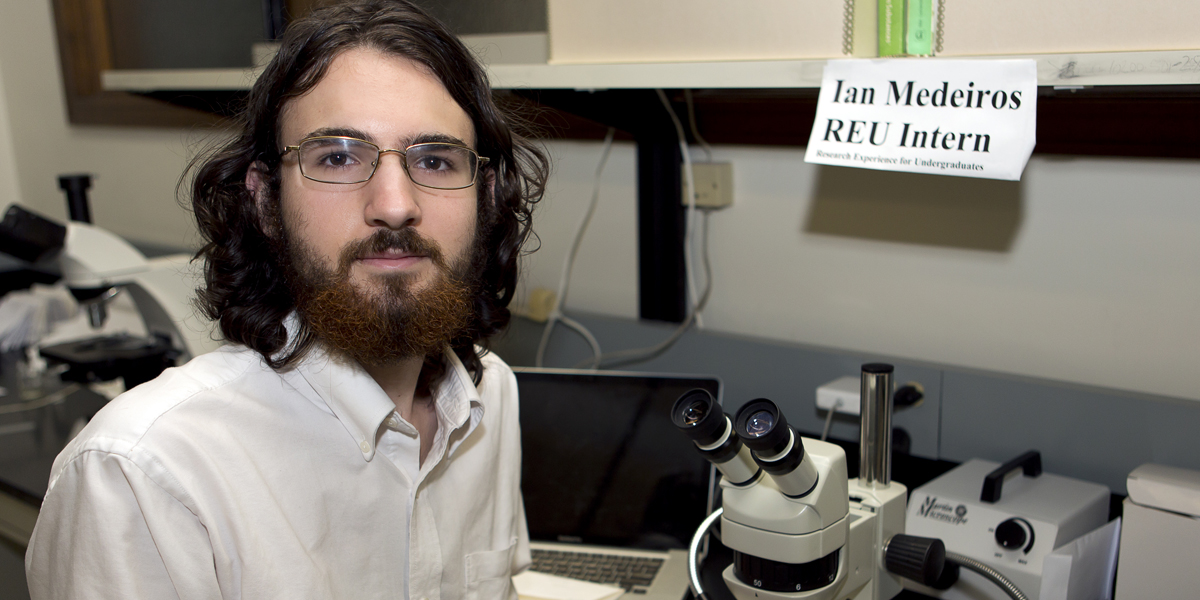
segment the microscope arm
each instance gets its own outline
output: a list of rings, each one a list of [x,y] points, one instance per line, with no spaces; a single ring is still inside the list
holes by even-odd
[[[173,346],[182,351],[181,362],[219,347],[221,342],[214,340],[211,323],[199,317],[191,305],[191,300],[202,279],[202,262],[193,261],[185,254],[149,259],[126,241],[113,233],[90,224],[75,221],[68,223],[66,238],[59,259],[63,275],[63,282],[82,303],[90,298],[103,302],[111,288],[120,287],[129,291],[150,336],[163,335],[169,337]]]
[[[72,290],[105,288],[130,283],[135,275],[145,272],[150,268],[145,256],[125,240],[108,231],[86,223],[70,222],[67,226],[67,233],[59,260],[63,276],[63,283]]]

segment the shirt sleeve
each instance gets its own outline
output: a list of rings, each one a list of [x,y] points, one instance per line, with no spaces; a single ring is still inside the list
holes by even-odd
[[[26,556],[26,568],[31,600],[102,599],[220,599],[212,549],[205,527],[191,510],[126,457],[101,451],[84,451],[65,464],[46,495]]]

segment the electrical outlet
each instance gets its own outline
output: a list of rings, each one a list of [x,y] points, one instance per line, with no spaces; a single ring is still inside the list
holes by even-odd
[[[692,169],[696,184],[697,192],[695,201],[696,207],[713,208],[722,208],[730,206],[733,200],[732,193],[732,183],[733,176],[732,163],[692,163]],[[688,181],[685,168],[682,172],[683,192],[682,202],[684,206],[688,206]]]

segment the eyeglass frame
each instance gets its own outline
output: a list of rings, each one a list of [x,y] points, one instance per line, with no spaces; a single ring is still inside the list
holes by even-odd
[[[300,152],[300,146],[309,141],[322,140],[349,140],[369,145],[377,149],[377,158],[372,164],[371,173],[364,179],[352,182],[340,182],[319,180],[306,174],[303,167],[303,161],[298,160],[297,165],[303,177],[312,181],[334,185],[354,185],[368,182],[372,179],[385,153],[397,153],[400,157],[400,163],[409,181],[416,185],[429,189],[446,190],[458,190],[470,188],[476,184],[481,168],[491,161],[488,157],[480,155],[476,150],[464,145],[446,142],[423,142],[410,145],[402,149],[385,149],[372,142],[351,136],[313,136],[302,139],[295,145],[285,146],[280,153],[281,158],[290,152],[295,151],[299,160]],[[429,145],[446,146],[460,148],[465,150],[475,157],[474,170],[469,184],[459,187],[446,188],[434,186],[417,182],[411,175],[407,161],[407,152],[416,147]]]

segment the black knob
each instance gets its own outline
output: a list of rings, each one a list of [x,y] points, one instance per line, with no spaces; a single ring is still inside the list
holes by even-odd
[[[944,544],[940,539],[919,537],[902,534],[896,534],[889,539],[884,550],[885,567],[891,573],[931,586],[940,579],[946,563],[946,553]]]
[[[63,175],[58,178],[60,188],[66,193],[70,220],[79,222],[92,223],[87,192],[91,185],[92,176],[88,174],[75,174],[73,175]]]
[[[1016,519],[1008,519],[999,524],[995,529],[995,538],[998,544],[1004,548],[1010,550],[1017,549],[1024,545],[1027,540],[1027,534],[1025,530]]]

